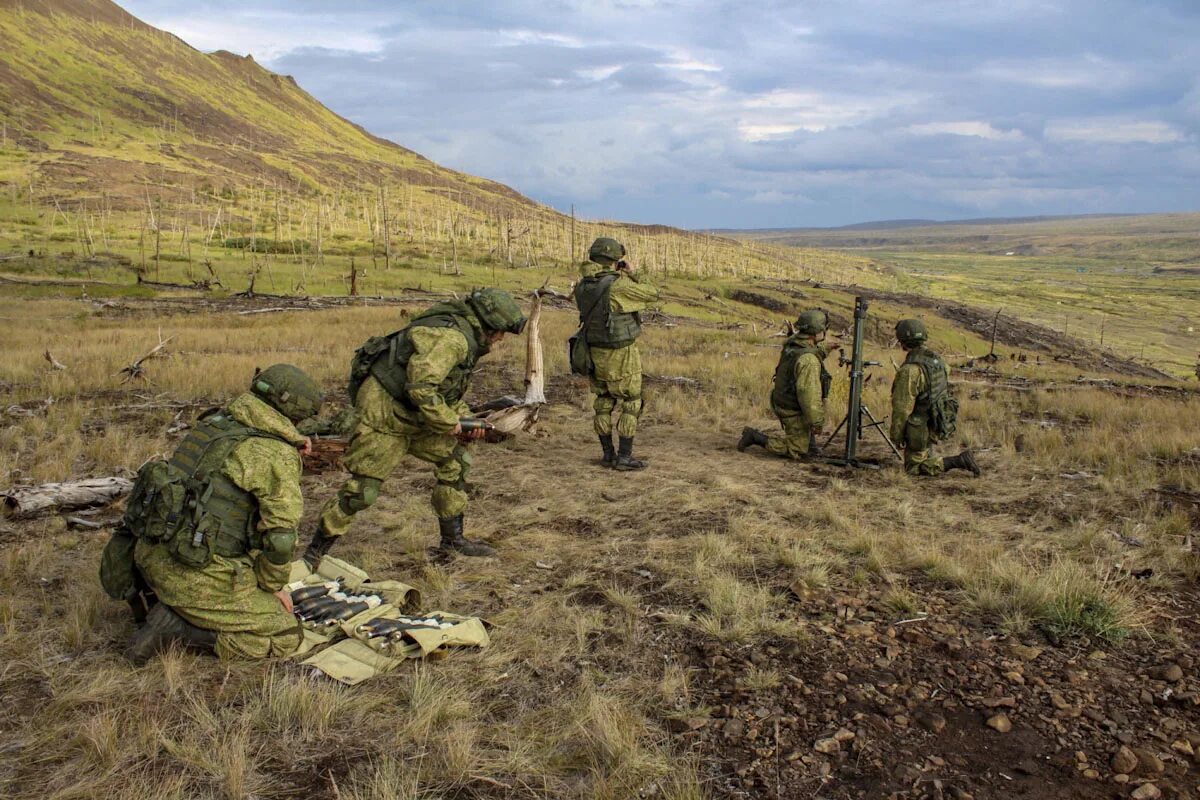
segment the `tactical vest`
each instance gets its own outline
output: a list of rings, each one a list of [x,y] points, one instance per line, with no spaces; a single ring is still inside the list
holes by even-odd
[[[633,343],[641,333],[640,314],[612,312],[610,300],[611,286],[621,275],[613,271],[605,271],[583,278],[576,287],[575,297],[586,342],[590,347],[617,349]]]
[[[945,367],[939,356],[927,348],[922,346],[910,351],[904,364],[917,364],[922,370],[926,380],[926,389],[916,398],[914,409],[911,416],[921,419],[928,423],[930,419],[930,412],[936,402],[947,395],[948,389]]]
[[[202,567],[209,563],[213,554],[235,558],[261,545],[257,531],[258,504],[253,495],[238,486],[221,471],[234,448],[242,442],[255,437],[286,441],[281,438],[237,422],[220,409],[200,418],[168,461],[149,462],[140,470],[126,508],[125,523],[135,536],[165,545],[172,556],[187,566]]]
[[[468,357],[453,367],[438,387],[438,391],[448,404],[452,405],[460,401],[468,390],[471,373],[484,350],[469,317],[472,313],[465,303],[453,301],[436,305],[416,317],[406,328],[383,337],[373,337],[356,352],[351,371],[350,394],[353,400],[362,381],[368,374],[376,379],[389,395],[407,408],[416,409],[407,392],[408,377],[406,369],[415,350],[409,331],[421,327],[446,328],[456,330],[464,336],[468,345]]]
[[[823,353],[819,347],[801,337],[792,337],[785,342],[775,374],[771,403],[772,409],[785,416],[797,415],[803,412],[795,387],[797,361],[804,355],[812,354],[817,358],[820,368],[821,400],[827,399],[832,384],[832,376],[824,366]]]

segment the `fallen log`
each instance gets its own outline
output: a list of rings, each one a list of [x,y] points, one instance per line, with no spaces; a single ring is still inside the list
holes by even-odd
[[[489,412],[482,417],[492,424],[496,432],[503,435],[512,434],[518,431],[533,432],[538,421],[540,409],[546,402],[544,383],[544,368],[543,349],[540,335],[541,295],[535,291],[526,328],[526,351],[525,396],[519,404],[508,405]]]
[[[133,481],[125,478],[115,477],[104,477],[63,483],[50,483],[35,487],[20,487],[9,489],[1,495],[6,516],[13,518],[30,518],[58,510],[71,510],[107,504],[128,494],[132,490]]]

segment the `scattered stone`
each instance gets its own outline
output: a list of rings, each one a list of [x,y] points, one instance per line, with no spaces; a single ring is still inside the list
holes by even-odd
[[[1136,788],[1130,795],[1133,800],[1155,800],[1163,795],[1156,785],[1152,783],[1144,783]]]
[[[1088,779],[1093,780],[1097,780],[1099,777],[1099,773],[1097,770],[1090,768],[1083,770],[1083,776]]]
[[[841,747],[837,739],[831,737],[817,740],[814,744],[814,750],[822,754],[831,755],[838,753]]]
[[[1012,730],[1012,725],[1011,721],[1007,715],[1003,713],[992,715],[987,721],[987,725],[1000,733],[1007,733]]]
[[[1183,671],[1179,665],[1173,663],[1160,668],[1155,675],[1159,679],[1171,683],[1176,683],[1183,679]]]
[[[932,713],[921,713],[916,716],[917,723],[923,728],[935,734],[942,732],[946,726],[947,722],[943,715]]]
[[[1136,768],[1139,762],[1137,755],[1129,748],[1125,746],[1121,746],[1111,760],[1110,765],[1115,773],[1131,774]]]
[[[1172,743],[1172,749],[1180,753],[1189,757],[1195,757],[1195,750],[1191,743],[1185,739],[1179,739]]]
[[[846,728],[842,728],[835,732],[832,738],[839,743],[842,744],[852,741],[856,738],[856,734]]]
[[[1152,752],[1143,748],[1134,748],[1133,752],[1136,754],[1138,761],[1138,768],[1142,773],[1155,775],[1163,773],[1165,769],[1163,762]]]
[[[1012,696],[1003,696],[1005,697],[985,698],[982,704],[989,708],[995,708],[999,707],[1010,708],[1015,708],[1017,704],[1016,698]]]
[[[1042,648],[1026,646],[1018,644],[1015,644],[1010,647],[1010,651],[1016,657],[1025,662],[1031,662],[1037,659],[1043,652]]]

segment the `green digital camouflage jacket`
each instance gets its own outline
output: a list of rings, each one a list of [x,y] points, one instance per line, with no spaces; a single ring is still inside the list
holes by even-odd
[[[226,407],[230,416],[239,423],[274,435],[283,440],[252,437],[240,443],[231,451],[222,468],[223,473],[238,486],[253,495],[258,503],[259,529],[270,542],[276,552],[276,562],[285,554],[290,562],[303,507],[300,480],[302,468],[298,447],[304,444],[304,438],[287,417],[254,395],[247,393],[240,396]],[[260,587],[267,591],[276,592],[288,581],[289,563],[274,564],[261,551],[255,559],[254,568]]]

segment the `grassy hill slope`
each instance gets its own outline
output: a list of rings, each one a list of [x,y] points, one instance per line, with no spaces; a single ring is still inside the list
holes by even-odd
[[[289,281],[294,290],[307,290],[364,268],[417,259],[459,271],[459,261],[472,259],[515,266],[539,266],[581,259],[590,238],[607,232],[626,241],[642,265],[654,271],[708,276],[744,274],[847,278],[871,266],[867,259],[817,252],[808,253],[654,226],[576,222],[495,182],[446,169],[405,148],[375,136],[329,110],[287,76],[275,75],[245,56],[199,52],[171,34],[146,25],[107,0],[0,0],[0,221],[0,248],[54,258],[65,253],[94,258],[99,251],[136,259],[141,274],[152,260],[155,278],[195,280],[195,274],[221,280],[230,254],[221,250],[231,238],[238,243],[238,261],[250,250],[249,272],[263,267],[263,256],[286,256],[300,277]],[[6,271],[61,271],[57,262],[5,265]]]

